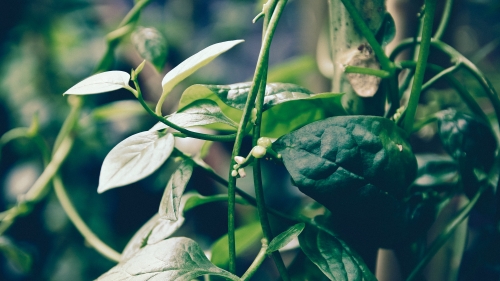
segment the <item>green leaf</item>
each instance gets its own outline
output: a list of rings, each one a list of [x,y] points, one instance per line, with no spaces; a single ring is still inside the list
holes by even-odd
[[[324,231],[319,230],[307,225],[299,236],[299,242],[303,251],[312,262],[317,265],[320,270],[331,280],[340,281],[376,281],[375,276],[371,273],[361,257],[352,250],[341,240],[337,237],[332,236]]]
[[[127,244],[122,254],[121,261],[125,261],[129,259],[142,248],[147,245],[155,244],[168,238],[183,225],[185,219],[182,212],[177,213],[177,220],[174,221],[160,218],[160,214],[156,213],[153,217],[140,228]],[[194,197],[196,193],[191,192],[183,195],[178,210],[186,210],[186,205],[190,198]]]
[[[258,243],[263,237],[263,235],[261,227],[260,222],[256,221],[236,229],[235,233],[236,247],[236,253],[237,255],[241,254],[249,249],[254,245]],[[223,268],[227,268],[229,263],[229,255],[227,249],[228,242],[228,238],[227,234],[226,234],[215,242],[211,247],[212,251],[211,260],[216,266]]]
[[[202,250],[196,242],[190,239],[183,237],[176,237],[165,240],[153,245],[149,245],[140,250],[131,258],[125,262],[121,262],[97,279],[102,281],[121,280],[128,280],[132,281],[139,280],[191,281],[199,276],[207,274],[220,276],[232,280],[240,280],[238,277],[212,264],[205,255]]]
[[[270,242],[268,247],[266,251],[267,253],[271,253],[280,249],[287,245],[290,242],[300,234],[303,230],[306,224],[302,223],[297,223],[299,224],[294,225],[285,231],[278,235]]]
[[[488,172],[494,164],[495,152],[497,148],[497,142],[493,132],[490,126],[471,116],[454,110],[447,110],[438,115],[438,133],[444,148],[455,160],[472,168],[478,168]]]
[[[318,72],[316,62],[312,56],[308,55],[298,57],[292,58],[277,65],[276,65],[269,69],[267,79],[268,82],[298,83],[304,79],[309,74]]]
[[[381,27],[376,35],[377,41],[379,41],[382,47],[383,48],[384,48],[395,38],[396,32],[396,28],[394,20],[390,13],[386,13]]]
[[[113,102],[96,108],[92,111],[92,117],[98,120],[114,120],[131,117],[139,117],[147,114],[147,113],[139,102],[135,100],[123,100],[119,101]]]
[[[185,212],[194,208],[201,205],[214,202],[227,202],[228,198],[228,195],[224,194],[209,196],[203,196],[197,193],[189,193],[193,196],[190,196],[185,205],[183,211]],[[248,205],[248,202],[246,201],[242,198],[238,196],[236,196],[235,201],[236,203],[244,205]]]
[[[112,91],[123,88],[128,85],[131,76],[127,73],[122,71],[108,71],[106,72],[100,73],[87,78],[80,82],[75,85],[66,91],[63,95],[69,94],[74,95],[80,95],[95,94],[107,92]]]
[[[204,66],[221,54],[227,51],[236,45],[244,41],[245,40],[233,40],[219,43],[212,45],[204,49],[185,60],[170,71],[166,74],[162,81],[163,90],[164,94],[169,92],[180,82],[200,68]]]
[[[356,239],[384,246],[397,240],[397,230],[402,222],[400,215],[400,203],[416,174],[417,164],[410,145],[406,140],[405,132],[388,119],[371,116],[340,116],[314,122],[280,138],[273,143],[274,150],[282,155],[283,161],[295,184],[301,191],[329,209],[334,219],[334,225],[340,229],[339,233],[350,236]],[[364,236],[367,232],[372,234],[368,237]]]
[[[4,236],[0,236],[0,250],[15,267],[24,273],[28,273],[32,266],[32,258],[30,254],[16,245],[9,239]]]
[[[146,131],[131,136],[121,142],[110,151],[104,160],[101,170],[99,181],[98,194],[111,189],[133,183],[146,177],[152,173],[162,165],[168,158],[173,150],[174,144],[174,138],[172,134],[165,134],[155,131]]]
[[[140,56],[144,59],[152,63],[158,72],[160,72],[165,62],[166,57],[168,49],[167,42],[163,34],[156,29],[151,27],[137,27],[133,33],[131,37],[133,43]]]
[[[415,191],[423,191],[432,190],[438,192],[452,192],[459,185],[459,168],[456,162],[448,156],[435,155],[431,154],[429,155],[422,155],[418,156],[419,162],[418,174],[413,184],[411,189]]]
[[[266,96],[264,102],[263,114],[262,135],[269,137],[277,137],[294,129],[314,121],[322,119],[328,116],[333,116],[345,114],[340,101],[342,94],[329,93],[315,94],[306,89],[294,84],[278,83],[269,83],[266,88]],[[209,99],[215,101],[219,106],[224,114],[235,122],[239,122],[250,89],[251,83],[240,83],[229,85],[194,85],[185,90],[180,101],[179,106],[180,110],[198,100],[205,99]],[[214,129],[224,129],[218,127]]]
[[[215,101],[203,99],[194,102],[185,107],[181,110],[167,117],[167,120],[179,126],[186,128],[196,126],[202,126],[217,123],[228,125],[226,127],[232,130],[238,127],[238,124],[233,121],[226,116],[224,114]],[[161,130],[169,127],[166,124],[159,122],[150,130]]]
[[[192,174],[194,165],[192,161],[186,160],[181,162],[178,168],[172,175],[166,187],[162,198],[160,203],[159,212],[160,217],[167,220],[176,221],[178,218],[180,202],[186,186]]]

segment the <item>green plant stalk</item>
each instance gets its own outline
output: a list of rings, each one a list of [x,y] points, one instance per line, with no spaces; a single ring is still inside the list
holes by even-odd
[[[362,67],[352,66],[346,66],[344,72],[345,73],[353,73],[370,75],[382,78],[386,78],[390,77],[390,73],[384,70],[380,70],[376,69]]]
[[[261,78],[263,71],[266,66],[271,43],[277,24],[287,2],[287,0],[279,0],[269,22],[269,27],[266,31],[262,45],[252,83],[237,133],[235,143],[232,150],[230,167],[236,164],[234,157],[239,155],[243,138],[245,133],[245,129],[250,117],[250,116],[260,84]],[[229,172],[228,199],[228,227],[229,261],[229,271],[234,273],[236,269],[235,232],[235,196],[236,178],[231,176],[231,171]]]
[[[146,111],[153,117],[158,121],[163,123],[172,128],[177,130],[183,134],[188,137],[205,140],[227,142],[234,141],[236,134],[220,135],[213,135],[194,132],[179,126],[169,121],[165,118],[156,114],[147,104],[144,99],[137,79],[137,75],[133,75],[132,80],[134,84],[136,89],[134,89],[127,85],[123,87],[133,93]]]
[[[429,247],[424,257],[417,265],[410,274],[406,280],[407,281],[412,281],[416,279],[418,275],[425,267],[429,263],[432,258],[439,250],[445,243],[453,233],[454,229],[466,218],[481,196],[488,188],[488,184],[483,184],[475,195],[471,200],[460,212],[444,229],[441,233],[433,242]]]
[[[114,52],[120,41],[128,32],[120,32],[126,26],[131,24],[134,25],[137,21],[143,8],[147,6],[152,0],[143,0],[135,3],[134,7],[131,9],[123,19],[117,28],[109,33],[108,34],[106,42],[107,42],[106,50],[100,61],[94,71],[94,73],[102,72],[108,70],[113,62]],[[130,27],[128,31],[133,30]],[[121,36],[112,36],[118,34]]]
[[[66,191],[60,176],[59,174],[56,174],[53,179],[53,182],[55,193],[65,212],[68,216],[71,221],[78,230],[89,244],[98,252],[102,255],[110,260],[118,263],[120,260],[121,254],[117,252],[99,239],[85,223],[79,215],[72,203]]]
[[[440,40],[444,33],[446,29],[450,19],[451,13],[453,6],[453,0],[447,0],[445,4],[444,10],[441,19],[440,23],[435,34],[433,38],[437,40]]]
[[[412,131],[414,119],[420,96],[425,71],[430,49],[430,43],[431,39],[433,22],[435,13],[436,4],[436,0],[425,0],[425,13],[422,34],[422,38],[418,55],[418,60],[409,100],[406,112],[406,116],[403,122],[403,128],[408,132]]]
[[[256,257],[250,266],[241,278],[240,280],[245,281],[250,279],[255,273],[267,256],[266,252],[268,247],[268,243],[266,238],[262,239],[262,245],[261,249]]]
[[[422,92],[427,90],[428,89],[437,81],[443,77],[447,75],[451,74],[457,70],[459,68],[460,64],[458,63],[448,68],[441,71],[436,75],[433,77],[423,85],[421,90]]]

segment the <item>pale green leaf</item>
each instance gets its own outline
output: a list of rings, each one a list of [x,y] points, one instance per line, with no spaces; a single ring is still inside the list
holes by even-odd
[[[193,162],[188,160],[183,161],[172,175],[166,187],[162,198],[160,203],[159,212],[160,218],[168,220],[175,221],[178,219],[178,214],[182,212],[179,209],[182,195],[188,182],[191,177],[193,169]]]
[[[227,202],[228,198],[228,194],[222,194],[210,196],[203,196],[197,193],[191,193],[189,194],[193,195],[188,198],[183,210],[185,212],[194,208],[201,205],[214,202]],[[248,202],[242,198],[238,196],[236,196],[235,201],[237,204],[248,205]]]
[[[263,237],[263,235],[261,227],[260,222],[256,221],[236,229],[235,233],[236,247],[236,254],[238,255],[243,253],[259,242]],[[227,248],[228,242],[228,238],[227,234],[226,234],[215,242],[212,246],[212,254],[211,261],[216,265],[223,268],[227,268],[229,261],[229,256]]]
[[[233,130],[238,127],[237,123],[225,116],[215,101],[205,99],[194,102],[183,108],[182,110],[167,117],[167,120],[181,127],[186,128],[196,126],[202,126],[217,123],[227,125],[226,127]],[[166,124],[159,122],[150,130],[161,130],[169,127]]]
[[[128,260],[120,263],[98,278],[97,280],[106,281],[125,280],[132,281],[147,280],[178,281],[190,281],[205,274],[221,276],[230,280],[240,280],[238,277],[212,264],[205,255],[202,250],[196,242],[188,238],[182,237],[175,237],[160,242],[156,244],[146,246]]]
[[[174,144],[174,138],[172,134],[165,134],[155,131],[146,131],[131,136],[121,142],[110,151],[104,160],[100,174],[98,192],[101,193],[107,190],[133,183],[146,177],[159,168],[167,159],[173,150]]]
[[[306,124],[331,116],[345,115],[345,112],[341,104],[341,100],[342,94],[330,93],[314,94],[308,90],[297,85],[284,83],[269,83],[266,87],[262,128],[262,135],[269,137],[278,137]],[[194,85],[185,90],[180,100],[179,107],[181,110],[191,104],[198,100],[205,99],[209,99],[216,102],[224,114],[235,122],[239,122],[250,89],[251,83],[240,83],[229,85]],[[221,130],[225,128],[212,126],[212,128]]]
[[[302,232],[306,224],[302,223],[297,223],[299,224],[294,225],[285,231],[278,235],[270,242],[268,247],[266,251],[268,252],[266,253],[271,253],[280,249],[284,247],[295,238]]]
[[[67,94],[78,95],[96,94],[101,93],[108,92],[123,88],[128,85],[130,78],[130,74],[122,71],[109,71],[100,73],[87,78],[73,86],[64,93],[65,96]]]
[[[164,94],[169,92],[180,82],[200,68],[204,66],[221,54],[227,51],[236,45],[244,41],[245,40],[233,40],[219,43],[212,45],[204,49],[185,60],[170,71],[166,74],[162,81],[163,90]]]
[[[135,100],[123,100],[114,102],[98,107],[92,111],[92,117],[98,120],[114,120],[131,117],[137,117],[147,115],[147,113],[139,102]]]

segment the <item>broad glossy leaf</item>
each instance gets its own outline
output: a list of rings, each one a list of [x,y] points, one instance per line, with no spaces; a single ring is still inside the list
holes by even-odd
[[[173,150],[174,144],[174,138],[172,134],[165,134],[155,131],[146,131],[131,136],[121,142],[110,151],[104,160],[100,174],[98,192],[101,193],[112,188],[123,186],[140,180],[148,176],[161,166],[167,159]]]
[[[116,90],[122,88],[127,85],[130,79],[130,74],[122,71],[108,71],[106,72],[100,73],[87,78],[73,86],[64,93],[65,96],[67,94],[78,95],[97,94]]]
[[[338,281],[376,281],[375,276],[371,273],[362,259],[341,240],[337,237],[332,236],[324,231],[319,230],[307,225],[299,236],[299,242],[303,251],[312,262],[316,264],[321,271],[331,280]]]
[[[19,270],[24,273],[28,273],[32,266],[32,258],[30,254],[16,245],[15,246],[14,242],[4,236],[0,236],[0,253],[3,253],[6,258]]]
[[[306,224],[302,223],[297,223],[299,224],[294,225],[285,231],[276,236],[269,244],[268,248],[267,249],[267,253],[271,253],[280,249],[284,247],[295,238],[302,232]]]
[[[202,126],[217,123],[227,125],[226,128],[233,129],[239,127],[237,123],[225,116],[217,104],[211,100],[203,99],[194,102],[183,108],[182,110],[167,117],[167,120],[179,126],[186,128],[196,126]],[[169,127],[166,124],[159,122],[150,130],[161,130]]]
[[[443,144],[444,149],[456,160],[472,168],[479,168],[489,172],[494,162],[495,154],[497,147],[497,142],[490,126],[466,114],[452,110],[447,110],[438,116],[438,133]]]
[[[135,100],[122,100],[114,102],[98,107],[92,111],[92,117],[98,120],[114,120],[124,118],[133,117],[137,117],[147,115],[147,113],[139,102]]]
[[[184,192],[186,186],[191,177],[193,170],[194,165],[192,161],[186,160],[181,162],[179,166],[176,170],[172,175],[166,187],[162,198],[160,204],[159,210],[159,214],[161,218],[173,221],[177,220],[181,211],[179,209],[181,201],[181,198]]]
[[[273,148],[282,155],[283,161],[295,184],[301,191],[325,206],[332,212],[335,227],[338,227],[341,234],[350,236],[356,239],[385,246],[395,240],[398,235],[396,231],[402,223],[400,215],[400,203],[408,187],[415,177],[417,165],[409,143],[405,140],[405,132],[388,119],[371,116],[340,116],[314,122],[280,138],[273,143]],[[366,237],[368,231],[371,235]]]
[[[166,59],[168,49],[167,42],[163,34],[156,29],[151,27],[138,27],[133,33],[131,37],[133,43],[140,56],[144,59],[152,63],[155,68],[159,71],[161,71]]]
[[[262,135],[270,137],[278,137],[296,128],[328,116],[344,115],[345,114],[340,101],[342,94],[329,93],[315,94],[304,88],[293,84],[277,83],[269,83],[266,88],[266,96],[264,102],[264,108],[262,130]],[[209,99],[215,101],[219,106],[224,114],[234,121],[239,122],[250,89],[251,83],[240,83],[229,85],[194,85],[185,90],[181,98],[179,105],[181,109],[198,100],[203,99]],[[215,129],[224,129],[220,128],[215,127]]]
[[[219,43],[212,45],[204,49],[185,60],[173,69],[166,74],[162,81],[163,90],[164,94],[169,92],[180,82],[200,68],[204,66],[221,54],[227,51],[236,45],[244,41],[245,40],[233,40]]]
[[[257,221],[246,225],[239,228],[235,230],[236,250],[237,255],[241,254],[249,249],[263,238],[260,222]],[[229,261],[229,256],[227,248],[228,242],[228,237],[229,236],[225,235],[217,240],[211,247],[212,251],[211,260],[216,266],[223,268],[227,268]]]
[[[207,274],[221,276],[231,280],[240,280],[237,276],[217,267],[210,262],[196,242],[190,239],[183,237],[176,237],[165,240],[153,245],[149,245],[140,250],[131,258],[125,262],[121,262],[97,279],[102,281],[123,280],[137,281],[142,280],[183,281],[190,281],[201,275]]]

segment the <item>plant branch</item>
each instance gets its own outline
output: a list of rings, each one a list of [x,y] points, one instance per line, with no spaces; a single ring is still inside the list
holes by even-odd
[[[262,241],[262,245],[261,249],[256,257],[250,266],[241,278],[242,281],[245,281],[250,279],[255,273],[267,256],[266,252],[268,247],[268,243],[267,239],[263,238]]]
[[[406,116],[403,122],[403,128],[408,132],[412,131],[414,119],[420,96],[424,76],[428,57],[429,56],[431,36],[436,4],[436,0],[425,0],[425,11],[421,42],[418,55],[418,62],[415,70],[415,74],[410,95],[410,97],[406,111]]]
[[[237,132],[234,146],[232,151],[230,168],[231,167],[236,164],[234,157],[239,155],[242,141],[245,134],[245,129],[250,117],[250,116],[261,81],[263,72],[266,67],[272,39],[281,15],[288,0],[279,0],[269,22],[269,26],[265,34],[262,45],[252,83],[246,103],[243,111],[243,115]],[[235,196],[236,178],[230,174],[229,177],[230,177],[228,187],[228,231],[229,253],[229,271],[233,273],[235,272],[235,262],[236,258],[235,243]]]
[[[475,195],[471,200],[460,212],[444,229],[441,233],[433,242],[429,247],[424,257],[417,265],[410,274],[406,280],[407,281],[412,281],[416,279],[418,275],[425,267],[429,263],[432,258],[450,237],[457,226],[464,221],[483,193],[485,191],[489,188],[487,183],[481,186],[481,187]]]
[[[440,40],[444,33],[446,29],[450,19],[451,13],[453,6],[453,0],[447,0],[446,2],[441,20],[436,32],[433,38],[437,40]]]
[[[179,126],[171,122],[164,117],[156,114],[147,104],[144,99],[137,79],[137,75],[133,75],[132,80],[134,84],[136,89],[134,89],[127,85],[123,87],[133,93],[146,111],[153,117],[158,121],[163,123],[168,126],[180,132],[186,136],[198,139],[214,141],[218,141],[225,142],[234,141],[236,134],[220,135],[213,135],[194,132]]]
[[[77,229],[82,235],[89,244],[98,252],[102,255],[110,260],[118,263],[120,260],[121,254],[117,252],[110,247],[99,239],[91,230],[85,223],[79,215],[72,203],[66,191],[60,176],[56,174],[53,179],[53,183],[55,192],[58,199],[65,212],[71,221]]]

